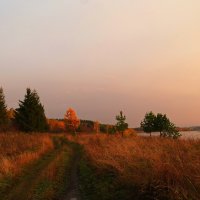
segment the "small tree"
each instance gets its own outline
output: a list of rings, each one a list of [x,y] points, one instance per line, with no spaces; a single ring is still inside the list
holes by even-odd
[[[175,139],[176,139],[181,136],[180,132],[178,131],[175,125],[171,122],[170,122],[167,127],[163,130],[163,132],[162,136],[165,137],[169,137]]]
[[[48,119],[48,121],[49,131],[52,132],[58,133],[61,132],[65,132],[66,129],[64,121],[55,119]]]
[[[100,124],[100,132],[102,133],[106,133],[106,126],[107,128],[106,124]]]
[[[160,133],[160,137],[170,137],[175,139],[176,138],[180,137],[181,135],[177,130],[175,126],[167,117],[168,116],[159,113],[156,115],[152,112],[150,112],[146,114],[144,119],[141,123],[141,127],[143,128],[144,132],[149,133],[150,133],[150,137],[152,132],[156,132],[159,131]]]
[[[67,129],[73,131],[74,133],[75,135],[76,133],[76,131],[80,124],[80,121],[77,116],[75,111],[71,108],[69,108],[66,112],[65,116],[64,117],[65,124]]]
[[[5,103],[5,98],[2,86],[0,89],[0,131],[5,131],[7,127],[8,123],[7,108],[6,104]]]
[[[9,131],[13,130],[17,130],[15,129],[16,127],[14,125],[15,114],[15,110],[12,108],[8,109],[7,111],[8,123]]]
[[[168,129],[169,124],[170,126],[170,121],[167,117],[167,116],[160,113],[159,112],[155,118],[155,130],[160,132],[160,137],[161,137],[163,133],[162,132],[167,129]]]
[[[160,132],[160,137],[170,137],[175,139],[181,136],[181,135],[178,131],[175,125],[167,118],[166,114],[163,115],[163,114],[158,113],[155,120],[155,130]]]
[[[116,125],[116,129],[120,134],[121,132],[122,137],[124,135],[124,131],[128,128],[128,123],[125,122],[126,118],[125,114],[124,116],[123,113],[124,112],[120,111],[120,114],[116,116],[117,124]]]
[[[30,132],[43,132],[48,130],[48,126],[47,121],[44,110],[44,108],[40,102],[40,99],[36,91],[34,89],[32,92],[30,88],[27,88],[25,96],[24,101],[19,101],[19,108],[16,109],[15,114],[15,122],[18,127],[21,131]]]
[[[141,127],[144,131],[145,132],[150,134],[151,137],[151,134],[154,130],[155,132],[155,121],[156,117],[153,112],[149,112],[148,114],[147,112],[144,119],[141,123]]]
[[[9,108],[11,109],[7,110],[7,115],[9,120],[12,121],[15,117],[15,110],[13,108]]]
[[[117,130],[116,131],[116,126],[110,125],[108,128],[108,133],[111,134],[116,134]]]

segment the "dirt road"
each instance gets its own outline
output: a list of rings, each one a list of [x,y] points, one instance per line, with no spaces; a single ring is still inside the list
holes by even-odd
[[[67,194],[65,198],[62,200],[78,200],[82,199],[80,197],[79,188],[78,171],[78,166],[80,159],[80,153],[77,147],[73,145],[73,150],[74,152],[71,164],[71,168],[69,178],[69,188],[67,192]]]

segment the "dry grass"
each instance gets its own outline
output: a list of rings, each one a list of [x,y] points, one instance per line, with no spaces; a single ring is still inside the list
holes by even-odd
[[[107,169],[116,171],[121,181],[127,184],[137,186],[144,192],[149,188],[159,193],[166,193],[170,199],[200,199],[200,140],[178,140],[155,138],[132,137],[122,138],[118,136],[96,135],[80,135],[75,139],[81,144],[83,144],[88,157],[92,164],[96,166],[98,170]]]
[[[26,134],[9,133],[5,134],[0,134],[0,177],[6,176],[9,175],[15,175],[20,172],[23,166],[39,158],[45,153],[51,149],[53,149],[53,144],[52,140],[48,134],[31,134],[33,135]]]
[[[53,182],[54,181],[58,178],[58,169],[62,167],[60,166],[63,166],[64,161],[62,161],[67,159],[69,163],[69,157],[71,156],[72,152],[72,151],[69,147],[65,147],[65,151],[63,151],[57,155],[55,159],[50,163],[49,164],[43,171],[41,175],[41,178],[45,179],[49,179],[48,180]]]

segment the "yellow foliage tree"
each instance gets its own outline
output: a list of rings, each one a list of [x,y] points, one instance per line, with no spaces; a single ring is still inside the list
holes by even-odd
[[[49,119],[48,121],[49,129],[51,132],[65,132],[66,128],[65,130],[65,123],[62,121],[57,120],[53,119]]]
[[[11,109],[7,110],[7,115],[9,120],[15,119],[13,118],[15,117],[14,114],[15,116],[14,109],[13,108],[9,108]]]
[[[66,112],[65,116],[64,117],[65,122],[67,129],[72,130],[76,135],[76,130],[79,126],[80,125],[80,121],[77,116],[75,111],[71,108],[69,108]]]

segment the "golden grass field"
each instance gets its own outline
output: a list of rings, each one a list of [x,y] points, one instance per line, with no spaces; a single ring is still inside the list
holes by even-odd
[[[0,134],[0,177],[8,175],[15,175],[21,171],[22,167],[30,162],[31,162],[38,159],[49,150],[53,149],[53,144],[52,140],[48,134],[32,134],[34,135],[26,134],[11,133],[7,133],[5,134]]]
[[[0,199],[13,200],[45,200],[62,199],[63,195],[65,195],[69,187],[69,177],[71,165],[72,151],[72,147],[67,142],[66,138],[61,134],[56,135],[45,133],[34,133],[30,134],[20,133],[7,133],[5,134],[0,134]]]
[[[55,196],[57,189],[52,189],[53,185],[58,184],[60,188],[66,188],[66,174],[70,167],[70,161],[72,158],[72,151],[70,145],[67,140],[80,144],[83,148],[83,152],[88,164],[94,167],[97,174],[99,173],[106,176],[106,172],[111,171],[115,173],[117,177],[115,181],[125,186],[129,186],[139,189],[139,193],[149,192],[153,199],[182,200],[186,199],[196,200],[200,200],[200,140],[190,140],[180,139],[176,140],[157,137],[142,137],[132,133],[131,136],[122,137],[118,135],[94,134],[81,134],[76,136],[60,134],[33,134],[8,133],[4,134],[0,134],[0,181],[9,176],[13,177],[20,175],[25,166],[31,164],[28,174],[23,175],[21,183],[17,189],[13,188],[11,195],[8,199],[13,199],[17,194],[21,199],[25,199],[31,194],[33,198],[40,190],[40,186],[48,181],[49,188],[44,188],[42,195],[49,198]],[[32,187],[22,196],[23,186],[32,181]],[[50,157],[43,159],[50,151]],[[36,165],[32,165],[33,161],[36,161]],[[55,148],[57,144],[60,148]],[[5,197],[4,192],[1,197]],[[143,199],[152,199],[148,197]]]
[[[166,191],[170,199],[200,199],[200,140],[177,140],[155,137],[149,138],[136,136],[123,138],[119,136],[111,136],[99,134],[100,135],[89,135],[81,135],[76,138],[76,141],[84,146],[85,151],[90,162],[100,171],[103,169],[113,170],[117,172],[119,178],[123,183],[138,186],[143,192],[148,188],[156,192],[161,193]]]

